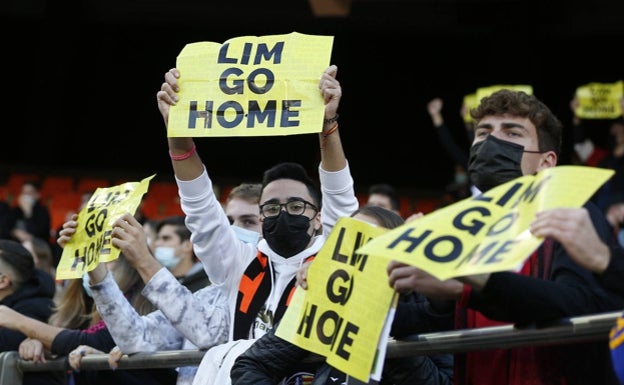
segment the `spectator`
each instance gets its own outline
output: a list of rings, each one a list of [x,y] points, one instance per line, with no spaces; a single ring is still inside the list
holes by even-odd
[[[157,234],[154,244],[154,256],[163,266],[170,270],[175,277],[192,292],[196,291],[210,284],[209,278],[204,270],[202,263],[196,257],[193,249],[193,245],[190,238],[191,234],[185,223],[185,216],[174,216],[165,218],[159,222],[156,228]]]
[[[225,212],[229,221],[240,240],[255,244],[259,241],[262,231],[258,207],[262,188],[262,184],[258,183],[241,183],[230,191],[225,203]]]
[[[618,238],[619,243],[624,246],[624,118],[621,117],[610,122],[609,126],[610,148],[605,148],[598,146],[585,134],[582,120],[575,115],[573,119],[573,125],[575,141],[575,151],[580,161],[586,165],[612,169],[616,172],[613,177],[602,186],[594,195],[592,199],[605,214]],[[572,111],[576,111],[578,101],[575,96],[570,103]],[[624,109],[624,97],[620,101]]]
[[[116,352],[151,352],[161,350],[196,349],[206,349],[227,340],[229,316],[227,300],[219,287],[208,285],[193,293],[178,280],[153,257],[148,247],[144,228],[130,213],[123,215],[114,222],[113,226],[124,231],[114,230],[112,246],[119,247],[123,255],[133,264],[146,284],[141,293],[159,309],[148,314],[138,312],[128,301],[122,290],[116,285],[113,277],[101,264],[89,273],[91,283],[89,287],[98,306],[98,310],[109,329],[119,348]],[[190,385],[196,371],[196,367],[180,367],[176,384]],[[65,223],[58,240],[62,247],[69,241],[77,226],[76,220]],[[80,357],[73,356],[72,363],[74,368],[80,367]],[[91,353],[90,349],[85,349],[85,353]],[[180,314],[184,314],[184,318],[180,319]]]
[[[37,237],[34,237],[21,243],[33,256],[34,258],[35,267],[49,274],[53,279],[56,275],[55,265],[53,263],[52,249],[48,241]]]
[[[552,238],[561,243],[570,257],[580,266],[596,274],[601,278],[603,285],[611,290],[617,291],[624,295],[624,249],[621,247],[609,245],[600,239],[594,227],[588,210],[583,208],[556,208],[537,213],[535,218],[531,224],[531,231],[535,236],[543,238]]]
[[[427,110],[440,142],[455,163],[465,170],[468,168],[468,161],[469,155],[466,149],[470,143],[474,140],[474,125],[465,121],[465,143],[458,144],[446,123],[442,114],[443,104],[443,98],[435,98],[427,103]],[[463,104],[459,112],[462,117],[466,114],[467,105]]]
[[[442,114],[443,104],[443,99],[439,98],[433,98],[427,105],[427,110],[429,114],[440,143],[455,163],[453,181],[446,186],[446,196],[441,205],[449,204],[469,197],[472,193],[470,182],[467,177],[468,160],[469,154],[467,149],[474,138],[474,125],[470,122],[464,122],[465,134],[465,140],[461,144],[456,141],[446,123]],[[462,118],[468,113],[466,103],[462,103],[460,114]]]
[[[33,256],[35,265],[35,267],[50,275],[51,278],[55,280],[55,293],[54,298],[55,302],[62,292],[64,288],[62,282],[63,281],[56,281],[56,266],[53,262],[52,247],[48,241],[37,237],[34,237],[21,243]]]
[[[126,235],[122,241],[120,235],[112,242],[120,247],[129,260],[137,269],[146,283],[143,293],[162,310],[142,317],[129,305],[120,291],[114,287],[110,278],[103,277],[99,268],[91,273],[96,301],[101,306],[104,319],[110,327],[113,337],[120,343],[120,348],[114,351],[111,357],[121,358],[122,352],[151,351],[173,349],[206,349],[226,340],[229,320],[226,299],[217,287],[208,287],[199,290],[192,295],[178,283],[171,282],[172,276],[153,258],[143,239],[147,237],[144,227],[139,231],[139,223],[131,219],[129,214],[116,221],[119,226],[126,226],[126,231],[120,234]],[[230,191],[226,200],[225,213],[232,223],[232,227],[239,225],[244,232],[260,232],[258,205],[261,189],[261,184],[242,183]],[[179,371],[177,385],[190,384],[196,371],[196,367],[181,367]],[[59,243],[65,245],[75,228],[76,222],[68,222]],[[73,355],[72,367],[79,367],[81,355]],[[254,244],[258,242],[246,235],[241,240]],[[182,310],[185,314],[185,323],[180,325],[179,315]],[[167,287],[166,294],[162,292],[162,287]],[[85,348],[85,353],[91,353],[91,349]]]
[[[394,186],[386,183],[380,183],[369,186],[367,203],[367,205],[374,206],[378,206],[392,211],[401,216],[400,207],[400,203],[399,196]]]
[[[38,182],[27,180],[22,185],[21,192],[17,199],[17,205],[11,208],[9,215],[9,221],[10,235],[15,241],[22,242],[37,237],[45,240],[49,240],[51,235],[51,219],[49,209],[44,205],[40,199],[40,187]]]
[[[5,308],[26,318],[31,318],[44,323],[52,314],[54,290],[54,281],[49,275],[35,268],[33,255],[19,243],[13,240],[0,240],[0,309]],[[23,385],[54,385],[66,383],[64,373],[57,371],[55,372],[29,372],[23,374]],[[27,338],[24,332],[5,327],[0,327],[0,351],[17,351],[21,342]],[[0,314],[0,322],[6,319]]]
[[[313,353],[277,337],[273,328],[236,359],[231,371],[232,385],[275,385],[281,382],[283,377],[290,373]],[[400,385],[451,385],[453,378],[453,358],[451,354],[411,356],[387,361],[384,366],[382,383]],[[400,295],[390,335],[399,338],[412,334],[428,332],[452,327],[453,311],[436,312],[424,297],[414,293]],[[393,211],[379,206],[363,206],[350,215],[357,219],[379,226],[390,229],[400,226],[404,223],[403,219]],[[313,364],[315,371],[314,384],[336,384],[345,380],[345,375],[325,364]],[[304,279],[306,275],[301,269],[297,275]],[[421,309],[431,316],[422,318]],[[283,383],[291,383],[289,378]],[[417,319],[411,316],[418,313]],[[303,269],[307,269],[308,263]]]
[[[23,341],[19,348],[20,355],[23,359],[38,362],[45,362],[46,350],[58,356],[66,356],[76,348],[81,347],[86,349],[83,344],[99,351],[109,351],[116,345],[105,324],[94,309],[89,309],[83,306],[84,302],[80,301],[69,302],[76,298],[77,291],[67,289],[62,299],[60,308],[65,308],[65,305],[78,307],[83,314],[79,314],[72,312],[64,314],[70,317],[66,319],[55,317],[55,324],[78,324],[82,326],[89,325],[84,329],[71,329],[46,323],[42,320],[21,314],[6,307],[0,306],[0,325],[7,330],[13,330],[26,334],[29,338]],[[171,385],[175,384],[177,373],[174,369],[153,369],[111,370],[94,371],[72,371],[71,380],[73,384],[78,385],[118,384],[123,385]],[[132,268],[121,254],[116,263],[108,265],[113,267],[113,273],[120,288],[132,303],[137,312],[144,314],[153,310],[154,306],[140,294],[143,285],[137,272]],[[73,286],[82,288],[82,280],[73,280],[80,284]]]
[[[551,237],[563,244],[571,258],[581,266],[597,274],[605,287],[624,294],[624,249],[620,246],[610,246],[604,243],[598,236],[586,209],[564,208],[558,208],[537,213],[535,220],[531,224],[531,232],[538,237]],[[624,332],[624,314],[619,316],[610,334],[610,345],[612,364],[620,383],[624,385],[624,340],[622,336]]]
[[[547,239],[526,261],[518,272],[497,272],[462,278],[462,282],[452,279],[441,282],[413,266],[391,261],[388,267],[390,285],[397,291],[414,290],[432,299],[456,301],[457,328],[476,328],[513,322],[519,326],[539,325],[563,318],[616,310],[624,307],[624,297],[608,288],[590,271],[574,263],[563,244]],[[470,152],[469,171],[471,181],[483,192],[523,175],[531,175],[543,169],[556,166],[561,144],[561,123],[542,102],[535,97],[522,92],[507,90],[500,90],[481,100],[479,106],[471,111],[475,124],[475,140]],[[475,351],[455,356],[456,369],[455,384],[524,384],[529,383],[552,384],[584,384],[591,383],[614,384],[616,379],[609,362],[607,346],[602,342],[586,342],[564,347],[558,346],[519,348],[507,350]],[[591,201],[585,205],[590,215],[596,232],[604,243],[613,245],[614,239],[604,216]]]
[[[229,382],[229,365],[234,357],[275,325],[280,319],[287,306],[294,285],[296,269],[305,261],[316,254],[338,218],[347,215],[359,206],[353,188],[353,183],[342,147],[338,130],[337,111],[341,95],[340,84],[336,78],[337,67],[331,65],[322,75],[318,85],[325,104],[325,122],[319,137],[321,152],[320,174],[323,203],[315,184],[300,164],[281,163],[265,171],[260,206],[263,238],[257,245],[241,242],[237,237],[211,188],[212,183],[190,137],[167,137],[182,208],[187,216],[187,225],[191,231],[195,249],[213,284],[217,285],[227,294],[231,315],[228,343],[209,349],[204,359],[207,364],[212,359],[226,363],[215,373],[209,370],[210,366],[200,365],[194,381],[224,384]],[[159,107],[166,125],[170,107],[177,99],[179,71],[173,69],[168,72],[157,96]]]

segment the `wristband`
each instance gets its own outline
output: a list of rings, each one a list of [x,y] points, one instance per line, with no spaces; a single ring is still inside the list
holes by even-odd
[[[186,152],[182,154],[178,155],[174,155],[170,150],[169,152],[170,158],[175,161],[179,161],[188,159],[189,158],[196,152],[196,147],[194,143],[192,147],[192,148]]]
[[[325,149],[325,148],[327,141],[327,137],[335,132],[338,128],[338,124],[336,121],[332,127],[325,131],[321,132],[322,138],[321,146],[321,150]]]

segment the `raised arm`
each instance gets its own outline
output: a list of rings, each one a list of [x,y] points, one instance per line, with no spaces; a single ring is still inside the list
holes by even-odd
[[[319,135],[321,152],[321,168],[326,171],[331,172],[338,171],[344,169],[347,165],[345,154],[342,145],[338,129],[338,108],[342,94],[342,90],[339,82],[336,78],[338,68],[334,65],[330,65],[323,73],[319,82],[319,88],[325,103],[325,109],[323,129]]]
[[[328,234],[340,217],[347,216],[357,209],[359,203],[355,195],[354,184],[342,144],[338,127],[338,108],[342,94],[340,82],[336,79],[337,69],[336,65],[331,65],[323,73],[319,82],[319,88],[325,103],[325,118],[322,131],[319,135],[321,151],[321,162],[319,168],[322,196],[322,213],[323,233]]]
[[[168,137],[167,139],[174,172],[177,178],[183,181],[192,180],[200,176],[204,169],[202,162],[196,150],[194,141],[192,137]],[[162,83],[161,88],[157,93],[158,108],[163,118],[166,128],[168,128],[168,122],[170,107],[179,101],[178,93],[180,89],[177,81],[180,76],[180,72],[175,68],[171,68],[165,75],[165,81]]]
[[[139,350],[164,350],[173,348],[181,349],[184,336],[199,348],[207,348],[227,340],[229,321],[229,313],[225,296],[217,287],[208,287],[193,294],[152,256],[148,248],[144,228],[131,214],[125,213],[113,223],[114,230],[111,236],[113,246],[118,247],[132,266],[136,268],[146,284],[142,293],[160,310],[143,317],[139,316],[123,297],[117,286],[110,284],[91,287],[100,312],[107,323],[115,340],[123,351],[130,353]],[[184,319],[179,318],[184,313]]]

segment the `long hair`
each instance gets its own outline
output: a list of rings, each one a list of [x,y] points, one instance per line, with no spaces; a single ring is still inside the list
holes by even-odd
[[[49,319],[48,323],[55,326],[68,329],[85,329],[99,320],[93,299],[87,295],[82,284],[82,279],[73,279],[68,281],[57,302],[53,313]]]
[[[84,329],[95,324],[101,319],[94,302],[92,298],[87,295],[82,285],[82,279],[72,279],[67,285],[58,301],[53,313],[48,322],[50,324],[60,327],[70,329]],[[113,261],[114,265],[112,272],[114,278],[120,289],[137,312],[141,315],[147,314],[157,309],[148,299],[141,294],[144,284],[138,272],[129,263],[122,252],[118,259]]]
[[[144,287],[144,284],[137,270],[131,266],[123,254],[121,252],[112,272],[115,279],[120,289],[134,308],[140,315],[144,315],[156,310],[156,307],[145,297],[141,294]]]

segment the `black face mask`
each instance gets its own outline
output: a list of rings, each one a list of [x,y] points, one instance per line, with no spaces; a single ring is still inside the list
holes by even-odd
[[[524,146],[498,139],[492,135],[488,135],[486,139],[473,145],[470,149],[468,168],[468,172],[472,183],[482,192],[514,179],[523,175],[521,168],[521,162],[524,150]]]
[[[310,219],[303,215],[292,215],[283,210],[277,217],[264,218],[262,226],[263,236],[272,250],[273,250],[283,257],[288,258],[304,250],[310,242],[311,236],[308,232],[309,229]]]

